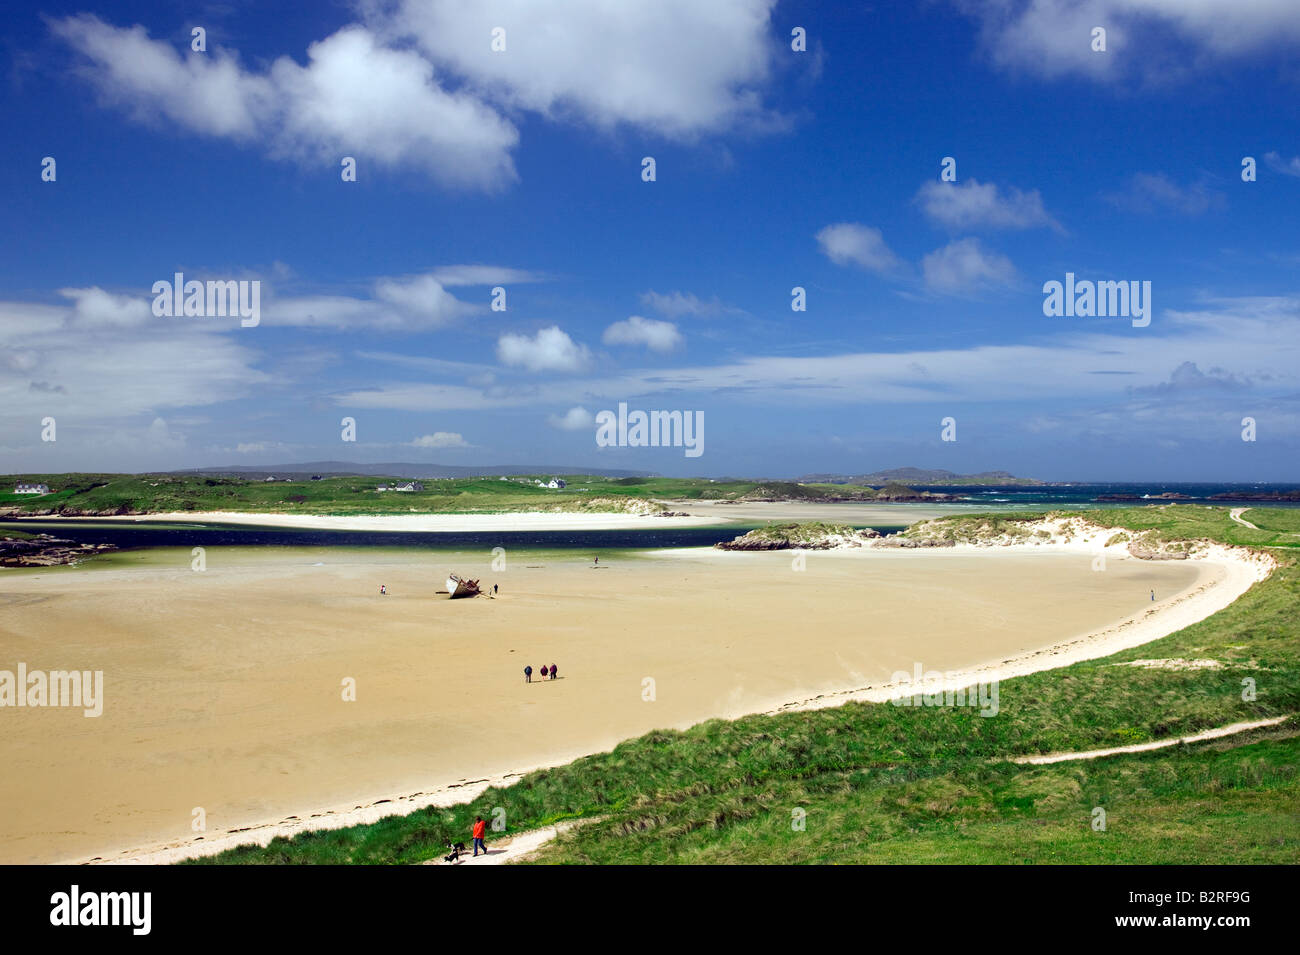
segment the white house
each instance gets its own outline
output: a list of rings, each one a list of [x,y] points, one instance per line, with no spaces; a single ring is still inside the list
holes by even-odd
[[[562,489],[566,487],[566,483],[563,479],[554,478],[544,486],[551,489]]]
[[[420,492],[424,491],[424,485],[420,482],[411,481],[400,485],[396,485],[394,489],[398,491],[411,492]]]
[[[20,483],[16,485],[13,493],[18,494],[36,494],[41,495],[51,493],[48,485],[41,483],[37,484],[29,483]]]

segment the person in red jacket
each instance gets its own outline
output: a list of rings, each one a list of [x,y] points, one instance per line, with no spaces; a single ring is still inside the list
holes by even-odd
[[[476,858],[481,847],[484,854],[488,854],[484,840],[486,828],[486,824],[482,817],[478,815],[472,827],[473,847],[473,854]]]

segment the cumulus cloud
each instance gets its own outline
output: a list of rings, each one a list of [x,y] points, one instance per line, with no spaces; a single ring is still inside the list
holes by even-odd
[[[1169,395],[1190,392],[1208,392],[1240,391],[1249,387],[1250,382],[1248,378],[1232,374],[1219,367],[1211,367],[1206,373],[1201,370],[1195,361],[1184,361],[1175,368],[1167,381],[1152,385],[1135,387],[1131,391],[1140,394]]]
[[[516,179],[511,152],[519,139],[516,128],[489,105],[464,92],[446,92],[434,79],[432,65],[415,52],[383,47],[367,29],[352,25],[308,47],[306,67],[285,56],[276,60],[264,74],[242,68],[236,53],[218,50],[181,56],[170,43],[151,39],[143,27],[119,28],[86,14],[52,22],[52,31],[84,57],[81,72],[107,102],[124,106],[137,121],[165,121],[186,130],[265,146],[273,156],[336,164],[344,154],[386,166],[417,166],[447,186],[494,189]]]
[[[96,286],[88,288],[66,288],[58,290],[60,295],[74,301],[72,323],[80,329],[105,328],[122,328],[138,326],[155,320],[152,314],[150,302],[140,297],[109,293]]]
[[[556,118],[574,118],[608,129],[624,122],[678,138],[739,125],[768,126],[780,120],[763,107],[760,91],[772,72],[772,56],[779,47],[770,38],[770,16],[776,0],[660,0],[654,4],[612,3],[602,0],[565,0],[561,8],[528,0],[399,0],[394,7],[379,7],[366,22],[395,42],[410,40],[432,60],[459,76],[491,100]],[[493,28],[505,30],[506,53],[493,52],[490,44]]]
[[[466,448],[471,447],[460,433],[440,431],[420,436],[410,442],[411,446],[419,448]]]
[[[585,430],[594,427],[594,416],[584,408],[580,406],[571,407],[564,415],[548,415],[548,422],[554,427],[564,430]]]
[[[1010,186],[1003,194],[996,184],[970,179],[963,182],[951,183],[930,181],[922,186],[916,198],[926,216],[936,223],[953,230],[968,230],[982,228],[1027,229],[1044,226],[1061,231],[1060,225],[1047,213],[1038,190],[1025,192]]]
[[[682,140],[729,128],[772,129],[789,123],[764,105],[762,93],[772,74],[771,10],[776,0],[663,0],[653,5],[567,0],[562,9],[528,0],[500,0],[491,4],[461,0],[395,0],[360,4],[364,22],[351,24],[307,46],[305,64],[285,54],[261,69],[243,65],[237,52],[216,47],[199,54],[150,37],[144,26],[117,27],[89,13],[53,20],[51,31],[80,55],[79,71],[107,104],[123,108],[134,120],[224,138],[301,162],[337,164],[343,155],[358,158],[358,178],[368,175],[367,166],[419,168],[446,187],[492,191],[518,179],[512,155],[520,132],[507,116],[527,111],[555,120],[576,120],[609,130],[624,123]],[[507,53],[491,50],[492,30],[506,30]]]
[[[382,47],[364,27],[348,27],[308,48],[308,66],[302,67],[286,56],[274,62],[270,75],[280,96],[283,122],[277,140],[278,147],[289,154],[336,160],[340,152],[372,158],[385,165],[422,165],[431,175],[451,185],[491,187],[516,178],[509,151],[518,141],[517,129],[488,105],[462,92],[448,93],[434,81],[432,66],[414,52]]]
[[[845,223],[827,225],[815,235],[824,254],[837,265],[852,265],[871,271],[884,274],[897,271],[902,263],[887,246],[879,229],[856,223]]]
[[[668,352],[679,346],[683,339],[676,326],[672,323],[634,315],[623,321],[616,322],[607,327],[602,336],[602,341],[609,345],[643,345],[653,351],[660,352]]]
[[[1009,258],[986,249],[975,238],[964,238],[953,242],[925,256],[921,264],[925,283],[933,291],[948,294],[968,293],[1010,284],[1015,280],[1016,271]]]
[[[590,350],[585,346],[574,342],[569,335],[555,325],[539,330],[533,337],[520,334],[505,334],[498,339],[497,356],[503,364],[522,367],[532,371],[579,371],[590,363]]]
[[[1208,211],[1222,209],[1227,205],[1223,195],[1212,190],[1202,182],[1184,186],[1178,184],[1163,173],[1139,173],[1132,176],[1124,191],[1106,194],[1105,198],[1117,207],[1143,213],[1152,213],[1163,209],[1189,216],[1201,215]]]

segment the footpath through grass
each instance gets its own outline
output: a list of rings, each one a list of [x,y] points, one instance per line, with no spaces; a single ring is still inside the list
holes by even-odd
[[[1226,509],[1181,506],[1086,513],[1098,523],[1241,543],[1240,534],[1271,536],[1281,568],[1225,610],[1176,634],[1110,657],[1002,682],[998,716],[982,718],[976,709],[852,703],[826,710],[705,722],[684,732],[657,731],[557,769],[533,772],[512,787],[489,790],[471,803],[445,809],[432,808],[362,826],[275,839],[269,846],[232,849],[204,863],[412,863],[436,857],[448,839],[463,840],[474,817],[502,809],[511,832],[573,818],[603,817],[571,831],[541,852],[541,862],[1117,862],[1247,863],[1300,861],[1300,746],[1295,719],[1253,736],[1143,754],[1038,767],[1009,764],[1008,756],[1094,749],[1183,736],[1227,724],[1300,713],[1300,578],[1284,537],[1299,528],[1290,513],[1252,509],[1246,516],[1265,530],[1253,531],[1229,521]],[[1219,666],[1192,670],[1156,669],[1115,665],[1147,658],[1215,660]],[[1108,814],[1105,832],[1092,829],[1096,808]]]

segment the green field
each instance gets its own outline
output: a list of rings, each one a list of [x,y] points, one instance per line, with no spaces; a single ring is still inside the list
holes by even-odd
[[[675,478],[613,478],[567,474],[566,489],[545,489],[533,483],[534,478],[550,481],[551,475],[423,480],[424,490],[415,492],[377,491],[378,485],[399,483],[395,477],[326,477],[318,481],[266,481],[186,475],[44,474],[12,476],[12,480],[46,483],[52,492],[43,496],[0,494],[0,507],[14,508],[17,514],[107,515],[202,511],[321,514],[326,515],[433,513],[496,513],[535,510],[616,510],[630,501],[661,500],[877,500],[914,492],[898,484],[879,489],[855,486]]]
[[[998,716],[982,719],[974,709],[850,703],[833,709],[702,723],[684,732],[658,731],[556,769],[531,773],[516,784],[450,809],[429,809],[367,825],[276,839],[267,848],[236,848],[200,863],[414,863],[439,856],[448,838],[464,839],[474,815],[504,809],[512,833],[575,818],[586,821],[541,850],[539,862],[713,863],[872,862],[1088,863],[1095,862],[1216,864],[1300,861],[1300,697],[1300,586],[1291,548],[1300,512],[1254,508],[1245,515],[1266,530],[1252,531],[1230,521],[1224,508],[1173,506],[1090,512],[1085,516],[1119,526],[1242,543],[1241,535],[1267,535],[1282,566],[1226,610],[1178,633],[1115,656],[1004,681]],[[1036,767],[1009,763],[1011,756],[1092,749],[1173,738],[1228,724],[1286,715],[1287,723],[1234,738],[1152,752]],[[1149,669],[1114,665],[1143,658],[1207,658],[1219,661],[1219,669]],[[1092,828],[1098,807],[1108,816],[1105,832]],[[1246,678],[1255,681],[1256,699],[1242,699]],[[794,827],[795,809],[806,813],[803,829]]]

